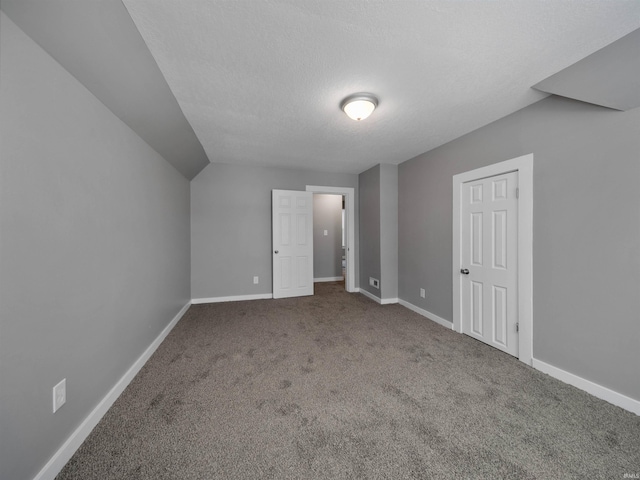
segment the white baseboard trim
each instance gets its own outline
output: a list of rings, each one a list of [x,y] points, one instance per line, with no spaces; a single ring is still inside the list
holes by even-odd
[[[364,295],[370,299],[378,303],[379,304],[381,303],[381,299],[366,290],[362,288],[360,288],[358,292]]]
[[[242,295],[221,297],[199,298],[195,298],[190,301],[193,305],[199,304],[216,303],[236,301],[242,301],[264,299],[273,299],[273,293],[269,293],[267,294],[258,294]]]
[[[344,277],[340,276],[335,276],[337,277],[330,277],[314,278],[314,283],[323,282],[327,282],[340,281],[344,280]]]
[[[356,291],[364,295],[377,303],[381,305],[394,304],[398,303],[398,298],[388,298],[382,299],[378,297],[364,289],[360,288],[359,287]]]
[[[636,414],[640,416],[640,401],[633,399],[622,394],[566,371],[542,361],[532,358],[532,367],[557,379],[589,393],[594,396]]]
[[[71,435],[34,478],[34,480],[53,480],[59,473],[94,428],[139,371],[186,312],[191,304],[189,301],[178,313],[120,379]]]
[[[439,324],[449,329],[453,329],[453,323],[438,316],[426,310],[416,306],[404,300],[399,299],[399,304]]]

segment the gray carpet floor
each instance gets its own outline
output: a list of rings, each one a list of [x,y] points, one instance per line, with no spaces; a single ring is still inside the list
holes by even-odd
[[[305,298],[226,303],[192,306],[61,472],[57,479],[364,479],[503,479],[623,479],[625,474],[640,474],[640,418],[539,372],[497,350],[438,325],[398,305],[381,306],[359,294],[346,294],[341,283],[316,284],[316,296]]]

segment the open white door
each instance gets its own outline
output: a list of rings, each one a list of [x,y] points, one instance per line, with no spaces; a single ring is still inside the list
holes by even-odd
[[[300,191],[272,190],[272,231],[273,237],[272,246],[273,268],[273,298],[281,298],[313,295],[314,291],[313,276],[313,193]]]

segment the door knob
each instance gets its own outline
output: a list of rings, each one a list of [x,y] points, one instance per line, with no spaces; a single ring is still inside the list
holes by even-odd
[[[280,252],[277,250],[275,250],[274,253],[277,254]]]
[[[460,272],[461,273],[465,275],[468,275],[469,274],[469,270],[467,269],[461,269]]]

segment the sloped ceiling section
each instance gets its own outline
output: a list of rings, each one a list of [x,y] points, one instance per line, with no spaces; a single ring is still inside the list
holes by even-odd
[[[192,127],[212,161],[236,164],[266,165],[358,173],[378,163],[397,164],[436,147],[548,96],[531,86],[640,27],[640,2],[636,0],[582,0],[578,1],[510,0],[453,1],[449,0],[350,1],[303,0],[222,1],[200,0],[123,0]],[[379,108],[363,122],[350,121],[338,108],[345,96],[362,90],[379,96]]]
[[[120,0],[2,0],[0,7],[17,25],[74,76],[106,106],[179,171],[183,175],[190,180],[209,163],[206,153],[191,127],[126,9]]]
[[[536,84],[533,88],[548,93],[562,96],[602,106],[613,109],[625,111],[640,106],[640,28],[572,65]]]

